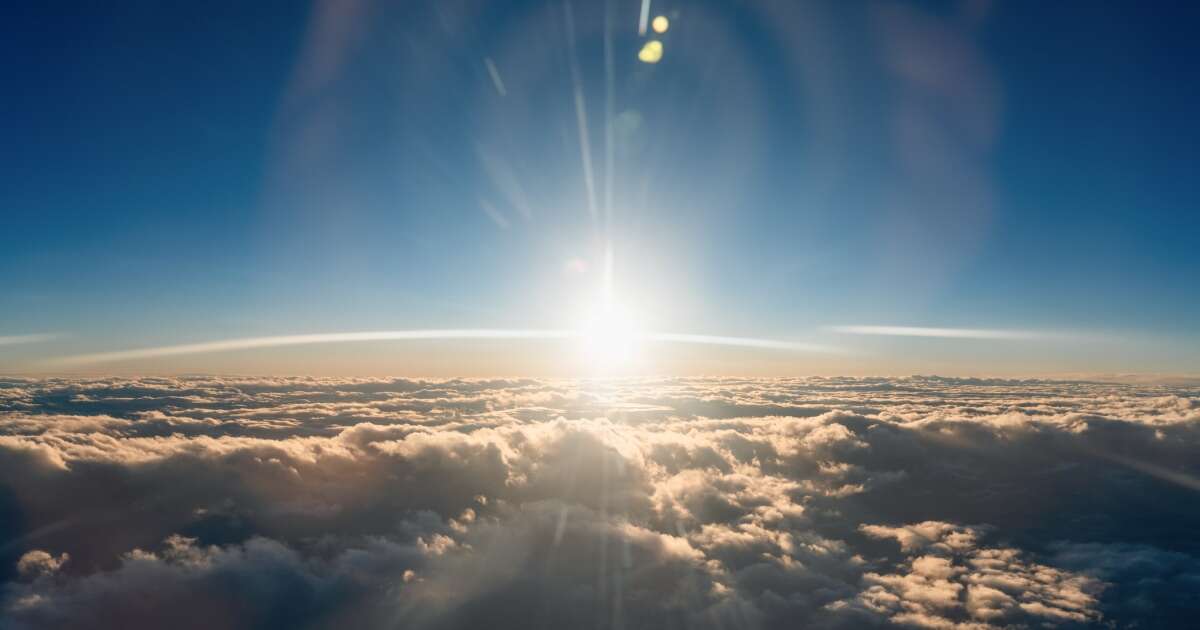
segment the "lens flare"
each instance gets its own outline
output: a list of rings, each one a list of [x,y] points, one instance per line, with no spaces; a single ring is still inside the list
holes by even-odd
[[[656,64],[662,59],[664,52],[663,44],[657,40],[650,40],[644,44],[638,54],[638,59],[645,63],[652,64]]]

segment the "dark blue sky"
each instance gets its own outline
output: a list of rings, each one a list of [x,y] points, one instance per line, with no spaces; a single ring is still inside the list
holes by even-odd
[[[639,62],[638,0],[608,4],[610,75],[606,75],[605,4],[556,2],[346,3],[125,3],[118,9],[45,3],[7,10],[0,45],[7,63],[0,241],[0,336],[59,333],[55,342],[0,348],[23,366],[55,355],[256,335],[442,327],[570,327],[579,303],[596,290],[610,245],[616,292],[658,330],[826,341],[860,347],[878,371],[1199,371],[1200,259],[1195,147],[1200,146],[1195,10],[1140,3],[804,3],[651,2],[651,14],[671,17],[661,63]],[[828,328],[850,324],[1036,331],[1043,343],[832,336]],[[584,173],[583,135],[592,169],[591,195]]]

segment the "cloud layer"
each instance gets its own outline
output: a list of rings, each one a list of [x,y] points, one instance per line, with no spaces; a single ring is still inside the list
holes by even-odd
[[[606,381],[150,378],[85,380],[0,380],[0,551],[3,616],[11,627],[401,627],[845,628],[872,627],[993,628],[1043,625],[1153,627],[1183,623],[1200,613],[1200,394],[1194,388],[968,379],[670,379]]]

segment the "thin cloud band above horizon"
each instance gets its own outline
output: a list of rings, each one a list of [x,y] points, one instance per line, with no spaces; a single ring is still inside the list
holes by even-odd
[[[373,341],[460,340],[468,339],[489,340],[557,340],[582,337],[587,333],[563,329],[418,329],[410,330],[326,333],[253,337],[75,355],[46,360],[46,365],[67,366],[90,365],[144,359],[302,345]],[[643,341],[702,345],[712,345],[829,354],[843,353],[842,348],[799,342],[758,338],[650,332],[632,334],[636,340]]]
[[[54,340],[62,336],[57,333],[35,333],[33,334],[0,336],[0,346],[7,345],[14,345],[45,342]]]
[[[832,326],[827,328],[830,332],[859,335],[919,337],[994,340],[1022,340],[1059,339],[1067,336],[1063,335],[1039,331],[991,329],[929,327],[874,325],[848,325],[846,326]]]

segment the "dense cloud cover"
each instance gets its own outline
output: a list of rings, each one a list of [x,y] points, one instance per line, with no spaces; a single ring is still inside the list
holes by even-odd
[[[4,628],[490,627],[718,628],[867,627],[993,628],[1042,626],[1155,627],[1187,625],[1200,614],[1200,395],[1197,389],[1086,383],[938,379],[670,379],[602,381],[148,378],[138,379],[0,381],[0,572]]]

